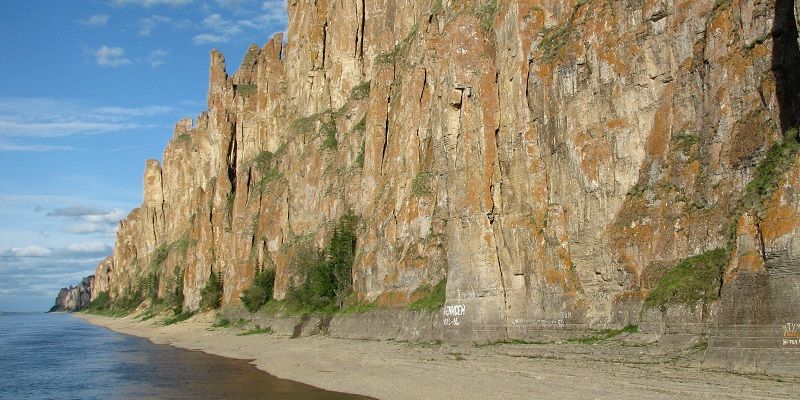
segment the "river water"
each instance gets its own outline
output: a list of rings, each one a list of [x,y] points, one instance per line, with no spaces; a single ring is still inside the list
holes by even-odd
[[[117,333],[88,323],[69,314],[0,313],[0,399],[230,399],[345,400],[366,399],[363,397],[326,391],[305,384],[279,379],[257,369],[247,362],[151,343],[145,339]]]

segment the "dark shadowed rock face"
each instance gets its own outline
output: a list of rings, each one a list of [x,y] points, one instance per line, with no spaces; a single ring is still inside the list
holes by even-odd
[[[85,277],[77,286],[71,286],[68,288],[62,288],[59,293],[54,306],[50,310],[50,312],[64,311],[71,312],[78,311],[86,307],[90,302],[94,279],[94,275]]]

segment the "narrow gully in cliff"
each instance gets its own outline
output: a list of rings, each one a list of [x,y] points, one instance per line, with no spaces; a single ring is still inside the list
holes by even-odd
[[[776,0],[774,22],[772,33],[773,39],[772,68],[776,81],[776,95],[779,107],[781,128],[785,131],[800,124],[800,50],[798,42],[797,20],[793,0]]]

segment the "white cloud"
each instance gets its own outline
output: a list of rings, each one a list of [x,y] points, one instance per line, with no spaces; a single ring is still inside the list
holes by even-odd
[[[24,145],[8,143],[0,143],[0,152],[22,152],[37,153],[46,152],[63,151],[67,151],[76,150],[72,147],[66,146],[42,145]]]
[[[86,215],[82,217],[85,221],[93,223],[98,223],[115,224],[125,217],[125,211],[118,209],[113,209],[115,210],[110,210],[101,214]]]
[[[70,253],[85,254],[107,253],[107,252],[111,251],[111,246],[105,243],[99,242],[89,242],[85,243],[77,243],[71,244],[66,248]]]
[[[141,36],[149,36],[158,26],[172,22],[172,19],[168,17],[159,15],[153,15],[149,17],[138,19],[139,30],[138,30],[137,34]]]
[[[12,248],[0,249],[0,256],[25,257],[49,257],[53,252],[49,249],[41,246],[35,245],[32,245],[24,247]]]
[[[92,52],[95,57],[95,61],[97,65],[105,67],[118,67],[131,64],[130,60],[124,57],[126,51],[121,47],[111,47],[104,45]]]
[[[97,223],[84,222],[72,225],[66,229],[66,232],[82,235],[97,234],[95,233],[106,234],[112,234],[116,232],[116,227],[107,224]]]
[[[151,51],[148,56],[146,61],[150,64],[151,68],[156,68],[164,64],[166,58],[169,54],[169,52],[165,50],[160,49],[156,49]]]
[[[52,217],[57,217],[73,219],[76,223],[66,228],[66,232],[77,234],[93,234],[97,233],[104,234],[112,234],[116,232],[118,222],[123,219],[126,215],[125,211],[121,209],[102,210],[89,207],[79,206],[59,208],[49,212],[45,215]]]
[[[142,124],[143,119],[147,117],[168,116],[178,111],[176,107],[154,105],[139,107],[122,107],[114,106],[92,107],[81,104],[76,100],[43,98],[0,98],[0,137],[43,138],[61,137],[77,135],[99,134],[154,127],[159,125]],[[6,150],[26,150],[6,143]],[[41,148],[38,150],[57,150],[57,148]],[[19,145],[34,145],[39,143],[24,143]]]
[[[193,0],[113,0],[112,3],[117,6],[134,5],[148,8],[156,6],[169,6],[174,7],[181,6],[189,4],[193,2]]]
[[[236,15],[254,15],[249,18],[234,20],[228,19],[217,13],[207,15],[202,22],[202,26],[206,31],[194,36],[193,41],[195,45],[222,43],[244,38],[253,34],[262,35],[284,30],[287,22],[286,0],[268,0],[260,4],[260,10],[256,8],[247,10],[241,7],[250,1],[226,0],[221,0],[217,2],[221,7],[234,9]]]
[[[207,44],[223,43],[228,41],[229,39],[225,37],[219,35],[207,34],[198,34],[193,39],[194,44],[198,45]]]
[[[175,108],[170,106],[160,106],[128,107],[120,107],[109,106],[105,107],[94,108],[94,111],[101,114],[120,115],[124,116],[139,117],[168,114],[175,111]],[[156,50],[153,52],[161,52],[161,50]],[[169,52],[163,52],[165,56]]]
[[[254,2],[254,0],[216,0],[217,6],[228,9],[235,10],[241,9],[243,5]]]
[[[98,27],[106,26],[109,20],[109,15],[93,15],[81,20],[77,21],[83,25],[87,26]]]
[[[8,120],[0,116],[0,136],[20,136],[53,137],[66,136],[75,134],[106,133],[133,129],[139,126],[132,123],[110,123],[83,121],[63,122],[23,122]]]

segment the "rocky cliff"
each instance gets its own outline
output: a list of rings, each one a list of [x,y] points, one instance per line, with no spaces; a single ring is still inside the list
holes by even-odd
[[[712,334],[714,347],[747,347],[745,340],[781,353],[795,344],[784,337],[786,323],[800,323],[800,194],[800,164],[795,164],[800,87],[796,0],[502,0],[498,1],[404,0],[290,0],[287,38],[277,34],[262,47],[252,46],[234,74],[229,76],[222,53],[211,52],[208,111],[178,123],[161,162],[148,160],[144,176],[144,202],[121,223],[113,255],[97,267],[94,293],[108,292],[112,299],[132,291],[154,272],[162,296],[173,273],[182,275],[185,308],[197,309],[202,288],[212,273],[220,273],[224,284],[223,304],[236,303],[258,269],[276,269],[275,298],[282,299],[299,280],[295,259],[304,247],[322,248],[339,216],[350,212],[360,217],[352,279],[356,298],[385,307],[402,307],[416,298],[417,288],[447,280],[443,338],[478,341],[546,336],[555,331],[641,324],[654,331]]]
[[[54,306],[49,310],[50,312],[65,311],[71,312],[78,311],[88,306],[91,300],[93,286],[94,276],[85,277],[77,286],[71,286],[68,288],[62,288],[59,292]]]

